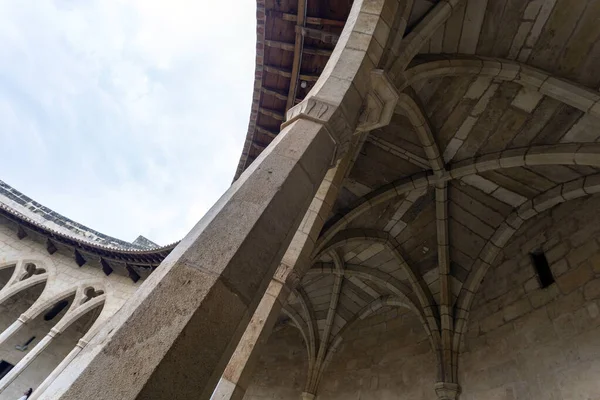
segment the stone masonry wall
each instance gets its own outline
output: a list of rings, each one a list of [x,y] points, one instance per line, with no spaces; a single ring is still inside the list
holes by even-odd
[[[7,400],[19,398],[23,391],[30,387],[36,388],[46,377],[74,347],[77,342],[88,330],[93,322],[100,317],[105,320],[111,317],[134,292],[141,283],[134,284],[129,278],[113,274],[107,277],[98,266],[87,264],[79,268],[72,257],[58,253],[50,256],[43,245],[26,237],[20,241],[13,230],[0,223],[0,266],[20,260],[30,260],[40,267],[52,272],[46,283],[42,283],[20,292],[0,305],[0,332],[7,328],[41,296],[50,292],[54,294],[68,292],[87,282],[93,283],[94,287],[100,287],[107,293],[104,305],[88,313],[75,322],[53,341],[47,349],[5,390],[0,395],[0,399]],[[43,316],[51,305],[50,303],[44,312],[30,321],[12,337],[0,346],[0,359],[15,364],[31,350],[49,331],[60,319],[66,310],[50,321],[44,321]],[[25,352],[14,349],[17,344],[22,344],[33,336],[37,337]],[[10,276],[10,269],[2,269],[0,276],[0,290]]]
[[[600,219],[599,195],[564,203],[530,220],[513,236],[488,273],[475,299],[459,365],[459,378],[462,388],[460,400],[599,400],[600,396]],[[427,337],[417,318],[410,313],[395,309],[368,318],[350,332],[323,375],[317,398],[321,400],[418,399],[435,399],[436,365]],[[298,399],[302,390],[306,373],[305,348],[299,333],[287,327],[270,338],[253,383],[244,399]],[[556,282],[545,289],[541,288],[529,253],[544,250]]]
[[[436,365],[430,342],[418,318],[411,312],[398,308],[385,311],[363,321],[352,329],[331,362],[324,374],[320,385],[317,398],[321,400],[400,400],[431,399],[435,398],[433,386],[436,381]]]
[[[474,303],[459,369],[460,380],[463,391],[462,400],[484,399],[489,400],[591,400],[600,399],[600,248],[598,238],[600,230],[600,198],[594,197],[564,203],[528,222],[507,245],[485,278]],[[539,249],[544,250],[557,282],[545,289],[540,288],[529,254]]]
[[[284,400],[291,399],[298,400],[303,390],[306,380],[308,365],[306,348],[300,333],[295,327],[286,326],[281,329],[273,332],[265,345],[258,364],[255,369],[253,381],[246,393],[244,400],[260,400],[273,399]]]
[[[356,325],[347,334],[346,338],[324,373],[319,389],[317,399],[322,400],[398,400],[431,399],[435,397],[433,386],[435,382],[435,360],[426,334],[416,316],[401,309],[388,309],[383,312],[367,319]],[[299,400],[306,378],[306,351],[300,335],[294,328],[286,328],[289,332],[277,332],[270,337],[251,386],[244,399],[249,400],[262,399]]]

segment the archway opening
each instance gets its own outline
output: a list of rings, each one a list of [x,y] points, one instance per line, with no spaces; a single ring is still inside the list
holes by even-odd
[[[14,265],[10,265],[12,266],[5,267],[0,269],[0,290],[7,284],[14,272],[16,266]]]
[[[59,335],[54,338],[50,343],[17,377],[4,391],[1,395],[7,398],[18,398],[19,395],[30,388],[36,389],[46,378],[74,348],[79,340],[85,335],[97,319],[103,308],[103,302],[80,317],[70,325]],[[46,320],[49,314],[54,312],[64,304],[64,300],[58,302],[41,313],[35,320],[31,322],[37,324],[31,328],[36,330],[36,332],[49,331],[64,315],[73,301],[73,295],[68,300],[68,305],[61,310],[51,320]],[[34,334],[32,330],[31,333],[20,335],[21,341]],[[44,337],[40,335],[39,340],[37,337],[32,345],[33,346],[38,343]],[[32,349],[28,349],[26,353]]]
[[[45,281],[25,289],[15,294],[0,304],[0,332],[2,332],[18,319],[20,315],[30,308],[41,295],[46,285]],[[0,359],[2,359],[2,355],[0,352]]]

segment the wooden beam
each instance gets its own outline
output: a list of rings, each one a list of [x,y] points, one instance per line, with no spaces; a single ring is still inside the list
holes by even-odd
[[[255,128],[257,132],[263,134],[272,138],[274,138],[276,137],[278,133],[273,132],[262,127],[258,125],[257,124]]]
[[[296,96],[297,85],[301,67],[303,44],[304,39],[301,30],[300,32],[296,29],[295,37],[294,52],[290,85],[285,109],[286,111],[293,107]],[[296,21],[296,28],[305,26],[306,8],[306,4],[307,0],[298,0],[298,9]]]
[[[292,74],[292,72],[286,69],[285,69],[278,67],[266,65],[264,65],[263,68],[265,72],[276,74],[283,77],[290,78],[291,78]]]
[[[46,244],[46,249],[49,254],[52,255],[57,251],[57,248],[53,242],[48,238],[47,237]]]
[[[109,276],[113,271],[113,269],[107,261],[103,258],[100,259],[100,260],[102,268],[103,271],[106,276]]]
[[[265,40],[265,44],[266,46],[292,52],[294,51],[294,44],[286,42],[271,40]],[[303,53],[312,55],[323,56],[329,57],[332,53],[332,50],[328,49],[324,49],[311,47],[304,47]]]
[[[334,50],[325,49],[310,47],[305,47],[303,51],[305,54],[312,55],[322,56],[326,57],[330,57],[333,51]]]
[[[21,225],[17,225],[17,236],[19,240],[21,240],[27,236],[27,234],[23,227]]]
[[[287,96],[277,91],[266,88],[264,86],[260,89],[263,94],[270,95],[280,100],[286,101],[287,100]]]
[[[334,33],[325,31],[320,29],[308,28],[306,27],[296,26],[296,33],[300,33],[304,37],[308,37],[312,39],[318,40],[324,43],[336,45],[339,39],[339,35]]]
[[[269,145],[265,143],[262,143],[253,141],[252,143],[252,147],[253,147],[257,150],[261,152]]]
[[[268,109],[260,106],[259,111],[262,114],[281,121],[284,121],[285,117],[285,115],[281,112],[277,110]]]
[[[135,283],[137,283],[141,277],[140,276],[129,264],[126,264],[126,269],[128,272],[129,278]]]
[[[86,261],[85,259],[78,250],[74,250],[74,255],[75,261],[79,267],[82,267],[85,263],[86,265]]]
[[[318,80],[319,76],[319,75],[300,74],[299,77],[300,80],[310,82],[315,82]]]
[[[272,73],[287,78],[292,78],[293,73],[289,70],[274,66],[264,65],[263,68],[266,72]],[[296,76],[301,80],[309,81],[314,82],[318,80],[319,75],[305,74],[300,74]]]
[[[267,47],[276,48],[288,51],[294,51],[294,44],[292,43],[273,40],[265,40],[264,42]]]
[[[305,19],[306,23],[312,25],[327,25],[341,27],[345,26],[345,21],[317,17],[313,17],[307,16]],[[296,14],[279,12],[274,10],[268,10],[267,15],[271,17],[275,17],[287,21],[293,22],[297,22],[298,18]]]

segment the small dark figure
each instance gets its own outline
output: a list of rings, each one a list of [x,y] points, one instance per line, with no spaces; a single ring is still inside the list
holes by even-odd
[[[31,395],[34,389],[30,388],[25,392],[24,391],[24,395],[17,400],[27,400]]]

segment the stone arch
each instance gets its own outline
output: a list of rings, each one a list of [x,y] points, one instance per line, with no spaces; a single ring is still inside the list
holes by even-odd
[[[338,351],[340,345],[342,344],[347,333],[353,329],[358,323],[374,314],[384,307],[401,308],[405,308],[414,311],[412,308],[407,307],[404,300],[395,296],[383,296],[376,299],[372,302],[364,307],[361,311],[356,314],[354,318],[343,327],[332,340],[325,359],[315,374],[315,379],[312,389],[316,389],[319,385],[325,371],[330,364],[333,358]],[[427,335],[437,364],[441,365],[442,360],[441,349],[441,344],[437,335],[432,335],[426,324],[422,323],[421,326],[424,328]],[[417,312],[417,316],[421,319],[421,316]]]
[[[413,302],[407,295],[405,286],[395,278],[384,272],[376,270],[371,271],[371,268],[356,266],[351,266],[347,265],[343,271],[338,272],[332,267],[322,265],[310,269],[304,276],[322,275],[335,274],[339,273],[346,277],[356,276],[361,278],[378,284],[391,290],[398,299],[402,299],[402,306],[413,311],[422,317],[423,317],[421,310]]]
[[[556,77],[544,71],[519,62],[498,58],[476,57],[437,60],[420,64],[408,70],[396,82],[401,90],[420,80],[437,78],[449,76],[478,75],[506,81],[511,81],[521,85],[533,88],[542,94],[597,117],[600,116],[600,93],[564,79]]]
[[[415,294],[420,302],[420,306],[426,316],[427,320],[435,325],[435,329],[439,329],[437,319],[437,311],[433,297],[429,289],[422,279],[419,273],[410,265],[405,260],[398,250],[399,245],[387,232],[368,230],[356,229],[358,230],[348,230],[338,233],[334,239],[330,242],[328,247],[325,248],[320,252],[323,253],[352,242],[364,242],[381,243],[394,256],[400,267],[404,269],[409,278],[409,281]]]
[[[444,182],[454,179],[459,179],[469,175],[500,169],[527,166],[550,165],[582,165],[600,167],[600,148],[596,143],[591,147],[584,144],[560,144],[556,145],[542,145],[513,149],[492,153],[455,163],[444,177],[437,178],[433,175],[419,173],[408,178],[402,179],[382,187],[366,195],[363,202],[347,213],[336,223],[322,234],[315,247],[315,252],[321,252],[334,238],[340,231],[358,217],[376,206],[399,196],[434,185],[438,182]]]
[[[307,355],[310,363],[311,359],[311,355],[312,353],[310,348],[311,346],[311,341],[310,334],[306,330],[304,325],[308,326],[308,325],[301,315],[299,315],[297,311],[289,307],[285,306],[281,311],[292,321],[291,325],[298,329],[301,334],[306,346]]]
[[[16,263],[4,263],[0,264],[0,291],[8,284],[16,268]]]
[[[19,386],[19,379],[24,379],[21,374],[31,368],[33,363],[38,362],[38,357],[49,352],[53,355],[55,350],[50,351],[49,348],[56,348],[52,346],[57,346],[57,337],[63,335],[72,326],[86,316],[88,316],[91,322],[81,334],[79,338],[68,337],[67,341],[74,341],[72,349],[66,348],[64,341],[60,346],[55,349],[60,349],[59,353],[61,357],[67,357],[58,360],[50,358],[50,362],[56,363],[53,369],[49,370],[45,380],[41,382],[41,385],[49,384],[64,368],[64,361],[74,352],[78,352],[85,344],[94,333],[92,329],[99,321],[99,313],[95,314],[91,314],[95,309],[104,305],[106,297],[103,295],[98,296],[82,304],[76,300],[80,296],[81,288],[74,290],[68,290],[60,293],[60,294],[40,303],[41,307],[55,304],[51,301],[67,297],[72,297],[71,305],[66,312],[60,319],[48,332],[15,366],[4,378],[0,380],[0,392],[8,389],[14,391],[16,388],[9,389],[14,384]],[[44,309],[35,312],[34,318],[40,316]],[[47,370],[47,362],[43,364]]]
[[[559,204],[593,194],[600,193],[600,173],[561,184],[528,201],[510,214],[486,243],[482,249],[459,293],[455,307],[456,311],[455,320],[455,334],[453,340],[453,356],[457,365],[462,336],[466,331],[468,318],[471,306],[479,287],[487,272],[500,252],[512,237],[526,221]]]
[[[413,187],[399,189],[392,183],[370,193],[366,195],[361,203],[347,213],[339,220],[327,229],[319,238],[316,244],[313,252],[313,256],[321,252],[338,233],[343,230],[356,218],[375,207],[400,196],[404,196],[401,201],[406,204],[406,209],[409,209],[415,201],[419,199],[424,193],[423,189],[429,185],[420,186],[418,190]]]
[[[395,76],[404,71],[410,62],[418,53],[424,44],[426,43],[439,27],[443,25],[452,13],[454,8],[465,0],[440,0],[431,11],[426,14],[424,18],[402,41],[402,48],[393,64],[389,67],[390,75]]]
[[[308,270],[305,276],[312,276],[333,274],[337,276],[348,277],[356,276],[387,288],[392,292],[393,296],[385,296],[385,301],[379,298],[382,303],[374,302],[368,305],[343,326],[334,338],[328,340],[325,344],[321,343],[319,355],[314,363],[309,356],[309,378],[306,385],[306,393],[315,393],[317,389],[324,369],[335,353],[335,347],[331,350],[332,346],[342,338],[344,333],[353,322],[364,318],[374,312],[384,304],[392,306],[405,308],[414,312],[419,320],[430,341],[431,348],[439,359],[441,346],[440,339],[439,319],[435,303],[429,289],[422,280],[419,274],[408,265],[398,250],[399,245],[387,232],[371,230],[348,229],[337,233],[333,239],[319,249],[319,252],[314,255],[313,260],[318,260],[322,254],[334,254],[334,264],[328,263],[315,262],[312,268]],[[399,267],[405,271],[411,286],[403,283],[385,272],[364,267],[345,264],[340,266],[341,261],[336,253],[337,249],[350,243],[379,243],[393,256]],[[418,305],[409,297],[410,292],[417,297]],[[316,342],[316,329],[310,340]],[[321,355],[323,349],[327,350]]]
[[[55,269],[51,263],[47,263],[35,258],[24,258],[19,260],[6,262],[0,265],[0,270],[14,266],[14,270],[9,280],[0,290],[0,304],[4,303],[9,298],[19,293],[36,285],[43,283],[47,284],[48,280],[55,274]]]

